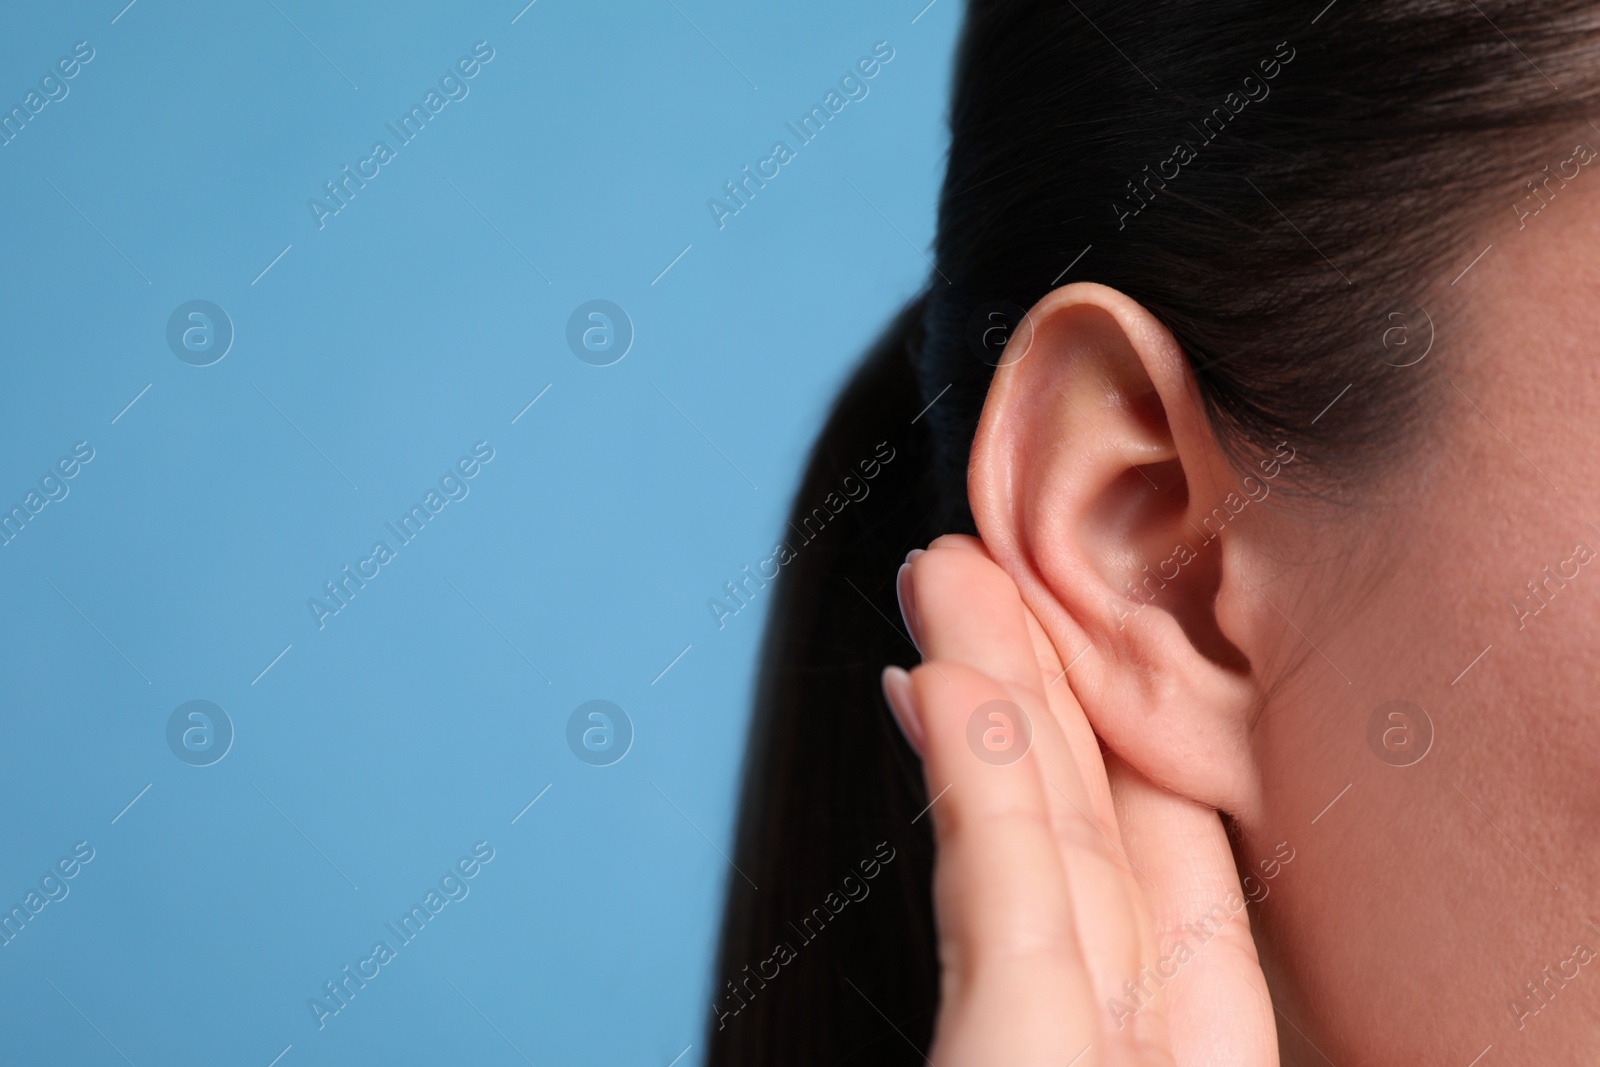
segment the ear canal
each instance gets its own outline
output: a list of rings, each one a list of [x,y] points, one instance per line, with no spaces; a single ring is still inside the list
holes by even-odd
[[[1140,531],[1138,568],[1122,589],[1134,603],[1133,611],[1162,610],[1172,617],[1196,652],[1225,669],[1243,672],[1249,669],[1248,660],[1223,632],[1214,609],[1222,581],[1223,557],[1216,539],[1206,539],[1188,517],[1190,500],[1181,464],[1174,460],[1143,470],[1160,489],[1149,491],[1141,505],[1147,513],[1135,518],[1133,529]]]

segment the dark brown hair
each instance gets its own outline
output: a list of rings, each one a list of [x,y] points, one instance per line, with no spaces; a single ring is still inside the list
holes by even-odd
[[[879,670],[917,658],[899,623],[893,580],[907,551],[942,533],[974,530],[964,491],[967,458],[1004,329],[1054,286],[1089,279],[1128,293],[1181,341],[1219,437],[1240,462],[1288,438],[1299,452],[1294,469],[1312,492],[1336,499],[1425,433],[1447,359],[1459,359],[1464,290],[1450,281],[1489,241],[1489,227],[1514,221],[1563,186],[1590,135],[1595,85],[1583,75],[1600,23],[1597,5],[1567,0],[1498,5],[1417,0],[1147,2],[971,0],[954,70],[949,159],[939,209],[934,277],[876,344],[838,402],[813,453],[794,505],[798,522],[884,441],[896,450],[865,500],[846,509],[782,572],[766,642],[745,773],[735,860],[750,881],[732,874],[710,1017],[710,1064],[920,1063],[933,1031],[939,979],[930,890],[932,853],[920,767],[896,729],[879,693]],[[1419,329],[1424,306],[1441,338],[1431,359],[1412,365],[1384,341],[1396,314]],[[847,874],[869,891],[858,898],[839,893]],[[884,842],[894,859],[868,868]]]

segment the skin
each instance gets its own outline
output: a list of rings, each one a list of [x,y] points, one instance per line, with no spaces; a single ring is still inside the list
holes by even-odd
[[[1600,1041],[1600,855],[1590,848],[1600,797],[1593,771],[1600,721],[1591,711],[1600,634],[1600,428],[1600,365],[1588,350],[1600,326],[1600,192],[1577,181],[1519,231],[1515,218],[1474,245],[1494,247],[1460,282],[1472,316],[1430,351],[1437,410],[1420,414],[1413,447],[1367,480],[1353,505],[1331,506],[1275,492],[1230,511],[1244,492],[1207,419],[1180,348],[1160,323],[1121,293],[1085,282],[1055,290],[1033,308],[994,378],[974,445],[967,488],[981,539],[941,538],[901,570],[902,607],[926,662],[911,672],[885,671],[885,691],[907,737],[923,756],[938,852],[935,889],[945,989],[932,1062],[966,1064],[1466,1064],[1590,1062]],[[1000,766],[968,744],[968,719],[993,698],[1020,706],[1034,728],[1025,756]],[[1127,592],[1183,541],[1197,549],[1148,604]],[[1417,714],[1368,728],[1378,706],[1399,698],[1421,706],[1432,725],[1430,744]],[[1165,960],[1168,976],[1135,999],[1123,984]],[[1204,543],[1192,530],[1219,505],[1230,516],[1219,537]],[[1207,913],[1227,919],[1203,939],[1192,922]]]

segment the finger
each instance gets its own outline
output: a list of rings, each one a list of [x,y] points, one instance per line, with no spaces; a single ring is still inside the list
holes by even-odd
[[[1003,683],[1042,695],[1042,682],[1030,640],[1025,630],[1023,605],[1008,575],[995,564],[974,538],[946,536],[938,539],[911,560],[909,587],[912,610],[918,619],[924,658],[966,663]]]
[[[1018,763],[1036,766],[1051,834],[1080,920],[1077,931],[1098,1003],[1105,1006],[1154,949],[1139,896],[1118,841],[1108,801],[1099,816],[1056,711],[1047,707],[1026,609],[1010,578],[979,549],[944,546],[940,541],[913,562],[913,582],[933,688],[952,662],[969,667],[997,681],[1013,708],[1003,706],[991,728],[992,709],[969,735],[968,760],[986,758],[979,740],[987,741],[990,730],[1011,727],[1021,736],[1030,732],[1009,719],[1031,724],[1031,747]],[[1092,774],[1103,780],[1097,744],[1069,690],[1061,695],[1061,714],[1084,737]],[[967,717],[978,715],[978,705],[967,706]],[[930,775],[930,790],[943,787]]]
[[[936,851],[934,893],[943,968],[943,1002],[932,1059],[943,1067],[1000,1063],[1067,1063],[1095,1038],[1100,1018],[1080,949],[1072,899],[1039,775],[1031,758],[1000,765],[975,757],[966,740],[970,712],[991,701],[1012,699],[1009,689],[968,665],[954,662],[924,664],[911,672],[911,696],[922,724]]]
[[[1043,682],[1045,697],[1063,731],[1085,789],[1089,806],[1103,831],[1116,841],[1116,821],[1098,741],[1066,677],[1068,667],[1088,652],[1087,641],[1065,663],[1036,616],[1022,599],[1019,590],[1018,597],[1027,625],[1036,667]],[[940,536],[929,545],[930,549],[952,549],[969,553],[993,563],[993,558],[979,538],[953,534]]]
[[[1150,971],[1135,981],[1145,989],[1159,988],[1174,1055],[1179,1063],[1257,1067],[1277,1064],[1277,1044],[1274,1014],[1250,932],[1248,914],[1233,856],[1221,819],[1214,810],[1156,787],[1113,755],[1106,760],[1128,855],[1152,881],[1147,896],[1157,954]],[[1131,996],[1124,1001],[1131,1011],[1142,1012],[1143,1003]]]
[[[1024,606],[1025,615],[1041,675],[1045,680],[1045,694],[1049,705],[1062,731],[1086,791],[1091,809],[1103,830],[1117,841],[1116,819],[1099,743],[1071,685],[1065,680],[1067,671],[1057,651],[1035,615]]]
[[[995,564],[979,540],[959,534],[940,537],[910,563],[904,596],[917,618],[925,657],[967,663],[1021,691],[1035,695],[1050,706],[1062,736],[1060,745],[1052,736],[1040,736],[1045,763],[1055,765],[1061,745],[1069,752],[1078,774],[1051,776],[1070,802],[1098,817],[1100,830],[1115,842],[1115,823],[1097,741],[1069,686],[1059,678],[1062,668],[1053,646],[1005,571]],[[939,619],[937,630],[930,625],[930,617]]]

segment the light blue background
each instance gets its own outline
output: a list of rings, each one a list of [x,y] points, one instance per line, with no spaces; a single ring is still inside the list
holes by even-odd
[[[806,449],[850,363],[927,273],[957,1],[731,3],[723,0],[514,0],[426,5],[99,0],[9,7],[0,18],[0,104],[10,109],[81,39],[96,55],[0,154],[7,237],[0,253],[0,502],[9,510],[81,439],[96,455],[0,554],[4,739],[0,754],[0,904],[9,909],[80,839],[97,854],[0,954],[0,1061],[102,1064],[578,1063],[698,1063],[712,999],[709,970],[764,600],[716,628],[705,602],[774,544]],[[705,201],[770,148],[878,40],[895,51],[869,88],[719,232]],[[496,458],[321,631],[305,603],[375,541],[480,439]],[[372,946],[478,840],[496,858],[320,1032],[306,1001]],[[320,231],[306,202],[369,146],[481,39],[496,57]],[[585,766],[565,744],[568,714],[594,697],[619,703],[637,730],[632,750],[612,767]],[[594,297],[622,305],[637,333],[626,359],[603,369],[578,360],[564,342],[568,314]],[[168,715],[192,698],[221,704],[238,732],[227,757],[204,769],[181,763],[164,740]],[[179,361],[164,341],[171,311],[197,297],[226,308],[238,335],[224,360],[200,369]]]

